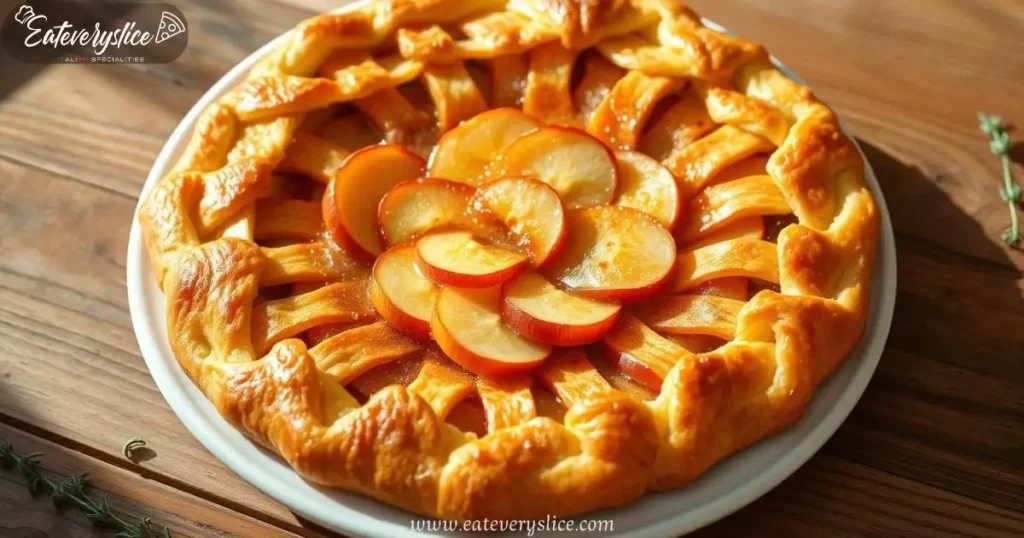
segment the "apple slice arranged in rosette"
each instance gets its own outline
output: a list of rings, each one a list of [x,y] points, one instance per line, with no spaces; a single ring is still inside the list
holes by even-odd
[[[489,169],[496,156],[521,135],[539,129],[540,123],[515,108],[499,108],[485,112],[463,122],[443,136],[431,154],[428,167],[429,175],[478,186],[487,180]]]
[[[430,319],[432,315],[434,299],[438,289],[435,283],[421,275],[415,264],[416,253],[413,244],[390,248],[376,259],[373,270],[373,277],[370,281],[370,299],[379,314],[395,329],[417,339],[430,340]]]
[[[557,255],[546,272],[550,278],[574,294],[602,301],[624,301],[645,299],[655,294],[669,282],[676,259],[676,248],[671,234],[652,217],[635,209],[615,206],[601,206],[568,211],[567,218],[569,239],[565,248]]]
[[[545,127],[519,137],[501,153],[491,167],[490,174],[493,178],[521,176],[534,177],[551,186],[560,196],[567,208],[578,208],[610,204],[616,191],[618,173],[616,160],[611,150],[595,137],[581,130],[565,127]]]
[[[475,193],[475,189],[468,185],[443,179],[427,177],[405,181],[396,185],[385,194],[380,202],[377,217],[381,234],[388,245],[402,244],[419,237],[432,230],[443,228],[465,228],[474,225],[474,218],[468,211],[471,200]]]
[[[624,151],[616,154],[619,165],[619,191],[614,205],[636,209],[655,218],[670,231],[675,227],[682,213],[681,195],[673,175],[666,167],[651,157],[635,151]]]
[[[501,289],[497,287],[475,289],[452,287],[443,288],[436,296],[430,327],[436,342],[449,358],[478,375],[491,376],[513,374],[537,368],[551,354],[551,346],[523,338],[505,324],[500,313]]]
[[[401,182],[422,176],[425,169],[425,160],[403,147],[386,145],[365,148],[355,152],[346,159],[335,173],[326,190],[322,200],[323,219],[329,233],[335,242],[356,256],[371,260],[382,252],[385,246],[380,237],[377,217],[379,204],[387,192]]]
[[[455,231],[430,234],[416,241],[416,262],[426,277],[442,285],[470,288],[482,288],[498,285],[523,271],[529,265],[529,260],[521,254],[499,247],[484,244],[476,240],[469,231]]]
[[[615,325],[622,307],[617,302],[650,297],[668,282],[676,257],[674,240],[666,228],[678,220],[680,205],[672,176],[654,161],[629,151],[622,154],[626,176],[616,206],[610,206],[620,179],[614,154],[602,143],[583,131],[559,127],[537,128],[533,121],[507,109],[473,119],[452,131],[431,157],[431,172],[455,179],[424,177],[397,182],[381,196],[377,212],[380,242],[392,248],[377,260],[371,291],[374,304],[387,321],[406,334],[424,339],[432,336],[450,358],[482,376],[523,372],[541,365],[553,346],[579,346],[601,341]],[[523,273],[531,264],[546,271]],[[478,187],[484,176],[497,178]]]
[[[605,303],[573,295],[558,288],[537,272],[526,272],[508,281],[503,285],[502,314],[506,323],[519,334],[533,340],[556,346],[580,346],[598,341],[614,326],[621,308],[618,304]]]
[[[517,243],[526,247],[530,254],[534,266],[542,268],[565,243],[566,233],[565,210],[557,192],[548,185],[537,180],[525,178],[501,178],[479,187],[473,201],[473,210],[483,213],[489,212],[506,225]]]

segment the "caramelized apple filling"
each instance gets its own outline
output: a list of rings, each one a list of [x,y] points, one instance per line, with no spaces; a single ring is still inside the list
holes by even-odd
[[[281,167],[294,175],[273,175],[271,197],[257,205],[256,234],[271,261],[261,294],[270,306],[333,290],[329,283],[366,276],[365,302],[386,326],[418,349],[404,355],[366,329],[366,311],[354,318],[327,308],[318,316],[298,320],[310,307],[290,306],[289,315],[277,314],[260,342],[302,332],[314,350],[334,345],[334,371],[361,400],[390,383],[405,384],[425,398],[437,413],[465,430],[482,433],[539,416],[560,416],[573,402],[602,391],[619,391],[647,401],[655,396],[667,372],[679,360],[717,348],[733,337],[738,313],[755,292],[779,284],[774,240],[781,228],[793,221],[786,202],[766,172],[765,140],[735,138],[728,129],[718,129],[683,88],[656,77],[624,77],[587,54],[588,70],[576,83],[598,102],[582,118],[594,135],[572,126],[563,113],[560,126],[545,126],[546,119],[506,107],[473,114],[471,103],[439,102],[435,112],[447,130],[425,160],[397,143],[412,140],[427,124],[406,109],[417,94],[411,87],[372,94],[350,106],[308,117]],[[614,123],[625,96],[637,97],[630,114],[651,118],[651,125]],[[661,133],[691,133],[694,145],[706,135],[708,151],[687,150]],[[462,73],[435,69],[428,78],[436,86],[456,83]],[[356,333],[366,339],[361,350],[336,347]]]

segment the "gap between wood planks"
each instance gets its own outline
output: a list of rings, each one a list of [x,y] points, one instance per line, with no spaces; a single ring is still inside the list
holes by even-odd
[[[72,439],[49,431],[0,412],[0,423],[11,428],[60,446],[82,455],[164,485],[179,491],[215,504],[248,517],[303,536],[320,536],[307,529],[272,517],[258,511],[248,509],[245,505],[209,492],[163,473],[157,472],[127,460],[119,453],[108,453]],[[44,468],[46,454],[44,454]]]
[[[4,161],[10,164],[49,174],[57,178],[75,183],[81,185],[94,188],[103,192],[128,200],[138,202],[138,196],[133,196],[109,187],[93,183],[79,179],[68,173],[46,168],[8,155],[0,154],[0,161]]]
[[[952,262],[964,268],[971,268],[986,267],[992,272],[1008,275],[1016,279],[1024,278],[1024,269],[1016,267],[1008,259],[1006,264],[1000,263],[987,258],[954,250],[936,241],[907,232],[894,229],[894,235],[898,242],[908,242],[915,243],[917,248],[921,250],[929,250],[946,256],[942,259],[950,263],[952,258],[958,259],[960,263]],[[993,241],[998,240],[994,237]]]
[[[103,495],[109,498],[112,510],[130,524],[145,518],[151,518],[155,529],[169,528],[176,538],[203,537],[212,535],[248,537],[279,536],[297,536],[287,528],[251,518],[175,488],[142,478],[135,474],[16,428],[0,423],[0,437],[12,442],[17,454],[40,453],[42,470],[50,479],[59,480],[76,473],[88,473],[91,487],[85,493],[94,500]],[[109,536],[107,532],[92,525],[81,510],[69,505],[55,506],[49,499],[47,494],[31,495],[24,482],[24,478],[14,469],[0,471],[0,516],[0,533],[11,531],[18,536],[35,536],[40,532],[52,536]],[[320,536],[310,529],[300,534],[311,537]]]

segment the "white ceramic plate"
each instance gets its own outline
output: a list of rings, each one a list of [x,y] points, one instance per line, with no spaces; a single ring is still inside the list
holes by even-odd
[[[874,276],[869,324],[863,339],[836,374],[822,385],[803,417],[792,427],[720,462],[691,485],[677,490],[647,495],[626,507],[587,514],[586,519],[613,519],[615,536],[642,537],[676,536],[712,523],[760,497],[795,471],[825,443],[851,411],[872,376],[882,352],[891,323],[896,287],[896,270],[894,240],[890,218],[872,169],[866,166],[866,182],[875,197],[882,217],[882,233]],[[174,357],[167,340],[164,298],[156,283],[136,218],[131,228],[127,257],[128,295],[132,321],[144,359],[161,393],[184,424],[211,453],[256,487],[301,516],[324,526],[350,535],[389,538],[424,536],[410,529],[411,514],[356,494],[318,487],[302,480],[285,462],[258,447],[228,424],[182,371]],[[168,172],[187,143],[200,112],[243,78],[252,64],[285,36],[278,37],[236,65],[198,101],[171,135],[159,155],[144,185],[143,195]],[[778,65],[788,76],[801,80],[784,66]],[[725,30],[707,20],[709,27]],[[536,533],[544,537],[555,533]]]

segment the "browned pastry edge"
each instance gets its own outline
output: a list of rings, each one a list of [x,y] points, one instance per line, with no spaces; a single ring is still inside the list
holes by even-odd
[[[233,172],[253,194],[263,187],[266,163],[278,163],[302,116],[286,107],[254,125],[251,111],[283,97],[263,86],[255,105],[234,93],[211,106],[201,117],[189,146],[173,172],[152,188],[139,212],[145,240],[167,299],[168,330],[176,359],[226,419],[256,441],[275,451],[309,481],[356,491],[424,515],[456,519],[566,516],[627,503],[649,490],[674,488],[688,483],[722,458],[788,426],[802,415],[818,384],[835,370],[860,339],[864,329],[879,222],[875,204],[863,181],[863,160],[853,144],[840,131],[835,115],[802,87],[781,77],[761,52],[744,62],[709,50],[709,78],[727,69],[742,92],[781,109],[794,123],[771,158],[768,170],[800,221],[784,229],[778,239],[781,293],[762,290],[740,311],[735,339],[719,349],[678,362],[670,371],[656,400],[645,403],[615,392],[573,404],[562,423],[543,417],[478,438],[441,421],[421,397],[400,385],[383,389],[362,406],[317,365],[300,339],[283,339],[261,358],[255,354],[250,333],[252,306],[267,258],[253,242],[228,238],[205,241],[211,229],[231,222],[219,209],[224,193],[214,176]],[[372,46],[383,32],[412,21],[452,21],[466,14],[449,0],[391,0],[345,14],[316,17],[304,23],[256,68],[252,77],[274,70],[306,76],[323,63],[329,48]],[[566,46],[577,47],[629,32],[669,8],[655,0],[618,2],[550,2],[562,16],[547,19]],[[631,9],[641,14],[612,24],[603,18]],[[317,88],[297,98],[319,100]],[[672,7],[681,24],[693,19]],[[528,8],[544,2],[520,2]]]

